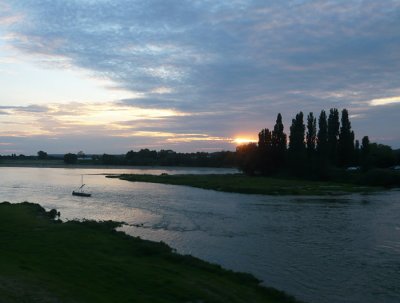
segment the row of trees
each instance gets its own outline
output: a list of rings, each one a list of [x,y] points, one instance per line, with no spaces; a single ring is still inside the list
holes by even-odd
[[[209,153],[205,152],[187,153],[180,153],[170,150],[161,150],[159,151],[146,149],[142,149],[138,151],[131,150],[124,155],[112,155],[108,154],[98,155],[93,155],[89,158],[79,157],[79,155],[71,153],[64,155],[64,163],[71,164],[82,163],[80,164],[116,165],[149,166],[147,165],[172,166],[211,167],[232,167],[236,165],[235,152],[225,151]]]
[[[273,130],[267,128],[260,130],[258,144],[252,143],[237,147],[238,164],[243,171],[249,174],[259,173],[265,175],[287,172],[297,176],[314,175],[325,177],[331,167],[341,167],[360,166],[365,170],[372,166],[387,167],[396,163],[396,156],[389,146],[370,143],[368,136],[363,137],[361,144],[355,138],[347,109],[343,109],[340,117],[338,109],[331,108],[328,116],[323,109],[317,119],[313,113],[309,113],[305,125],[303,112],[299,112],[292,121],[288,138],[285,132],[281,114],[278,114]]]

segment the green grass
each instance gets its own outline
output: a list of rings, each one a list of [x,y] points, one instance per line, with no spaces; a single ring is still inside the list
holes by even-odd
[[[120,224],[114,222],[72,221],[65,223],[52,220],[51,215],[38,205],[29,203],[13,204],[5,202],[0,204],[0,302],[7,302],[183,302],[295,302],[295,300],[276,290],[259,286],[259,281],[249,274],[235,273],[192,257],[175,254],[167,245],[134,238],[113,229]]]
[[[373,187],[367,187],[344,183],[322,182],[294,179],[286,179],[256,176],[258,177],[252,177],[240,174],[208,175],[160,175],[128,174],[108,177],[116,177],[124,180],[136,182],[146,182],[189,186],[226,192],[232,192],[250,194],[279,195],[337,195],[360,192],[365,193],[379,190],[381,188]]]

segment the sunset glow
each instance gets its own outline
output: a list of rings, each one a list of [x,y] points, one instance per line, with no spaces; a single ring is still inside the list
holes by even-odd
[[[239,145],[251,143],[257,143],[258,141],[254,139],[248,138],[238,137],[240,138],[236,138],[232,141],[236,144]]]
[[[370,105],[373,106],[380,106],[397,103],[400,103],[400,96],[396,96],[394,97],[384,98],[374,99],[370,101]]]
[[[46,106],[31,106],[23,107],[3,106],[0,122],[3,126],[0,130],[0,136],[22,136],[55,135],[59,136],[66,132],[73,133],[91,132],[96,129],[106,133],[111,131],[113,136],[127,137],[130,136],[140,136],[139,133],[152,134],[161,132],[144,132],[138,131],[138,127],[141,127],[144,121],[147,125],[165,119],[190,115],[188,113],[167,109],[152,109],[104,103],[73,103],[69,104],[50,104]],[[175,133],[170,133],[169,137],[173,137]]]

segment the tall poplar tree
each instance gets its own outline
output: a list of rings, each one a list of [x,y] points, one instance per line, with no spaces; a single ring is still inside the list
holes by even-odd
[[[258,164],[259,168],[263,174],[267,174],[271,172],[271,154],[272,138],[272,134],[270,130],[268,129],[263,129],[259,132],[258,151]]]
[[[317,145],[316,147],[317,141],[317,121],[312,112],[310,112],[307,117],[307,124],[306,141],[306,145],[307,165],[308,173],[313,175],[315,173],[317,166],[317,159],[316,155],[317,155],[316,151]]]
[[[361,152],[363,155],[367,155],[369,153],[370,147],[370,143],[369,138],[368,136],[364,136],[362,139]]]
[[[285,133],[284,132],[284,127],[282,121],[282,117],[280,113],[277,116],[276,123],[272,132],[271,152],[272,158],[274,165],[274,169],[277,170],[285,165],[285,158],[287,146],[287,137]]]
[[[307,154],[309,159],[313,157],[315,153],[316,150],[317,134],[316,118],[314,116],[312,112],[310,112],[307,118],[307,132],[306,136]]]
[[[258,138],[259,136],[258,146],[260,149],[265,150],[271,147],[271,131],[268,129],[262,129],[259,133]]]
[[[318,174],[320,178],[327,178],[329,153],[328,146],[328,126],[326,112],[322,110],[319,117],[318,124],[319,128],[317,136],[317,164],[318,162],[317,168]]]
[[[338,164],[341,166],[348,166],[353,163],[354,155],[354,133],[351,129],[351,125],[347,109],[343,109],[341,117],[341,124],[338,143]]]
[[[304,114],[301,112],[296,115],[295,119],[292,120],[292,124],[290,128],[289,143],[289,151],[292,152],[298,153],[299,152],[303,152],[305,149],[304,139],[305,131],[305,126],[303,120]]]
[[[331,164],[335,165],[337,161],[337,151],[338,145],[339,129],[340,125],[339,118],[339,113],[337,109],[336,108],[332,108],[331,110],[330,108],[330,113],[328,119],[328,149],[329,157]]]
[[[293,173],[300,175],[304,174],[305,162],[305,158],[306,149],[304,140],[305,134],[305,126],[303,120],[304,116],[302,112],[301,112],[296,115],[295,119],[292,120],[292,124],[290,128],[289,143],[289,151],[288,149],[289,163],[290,167]]]
[[[359,140],[355,140],[354,158],[354,164],[358,166],[360,165],[360,144]]]
[[[317,151],[319,158],[327,158],[328,156],[328,129],[327,118],[326,114],[324,110],[322,110],[319,117],[318,124],[319,128],[317,136]]]
[[[362,139],[362,141],[360,151],[360,159],[361,165],[363,170],[368,170],[369,166],[368,164],[369,160],[370,148],[370,143],[369,138],[368,136],[364,136]]]
[[[257,155],[257,144],[255,143],[247,143],[249,144],[244,144],[237,146],[236,151],[237,162],[239,169],[241,169],[245,174],[252,175],[257,171],[257,161],[256,163]]]

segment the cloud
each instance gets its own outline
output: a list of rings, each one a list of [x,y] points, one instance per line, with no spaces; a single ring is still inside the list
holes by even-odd
[[[234,111],[193,113],[167,109],[148,108],[125,104],[121,102],[109,103],[82,103],[73,102],[61,104],[49,104],[45,106],[32,105],[26,106],[1,106],[0,108],[6,112],[7,116],[0,116],[0,135],[6,139],[17,138],[24,142],[30,142],[32,138],[37,138],[38,142],[46,142],[46,146],[54,146],[58,152],[63,152],[59,149],[67,144],[54,145],[54,140],[59,142],[64,141],[74,145],[77,140],[84,144],[78,149],[94,152],[96,147],[103,152],[123,152],[127,149],[138,148],[152,147],[159,149],[172,148],[178,150],[209,150],[234,149],[233,139],[241,130],[243,126],[253,128],[254,134],[260,125],[248,123],[252,120],[239,116]],[[124,144],[112,145],[116,138],[124,139]],[[97,138],[98,142],[94,145],[93,140],[88,138]],[[32,147],[28,147],[31,152],[35,153]],[[79,138],[86,138],[86,141]]]
[[[233,95],[243,90],[251,90],[252,95],[268,92],[276,93],[299,87],[309,90],[316,86],[320,89],[345,88],[350,76],[353,84],[365,83],[365,71],[396,70],[392,63],[399,58],[397,50],[400,36],[395,29],[399,24],[398,2],[393,1],[377,4],[372,1],[350,1],[345,3],[333,1],[277,4],[273,1],[229,2],[193,2],[169,1],[168,5],[161,0],[141,1],[102,1],[98,2],[76,1],[16,1],[15,11],[23,11],[26,17],[20,26],[13,26],[14,46],[28,52],[69,58],[73,64],[95,71],[110,78],[128,89],[150,93],[159,87],[167,86],[182,94],[179,100],[183,103],[204,97],[202,103],[213,102],[222,94]],[[187,93],[190,98],[182,99]]]
[[[394,96],[396,97],[380,98],[371,100],[370,103],[371,106],[378,106],[390,104],[395,103],[400,103],[400,96]]]
[[[369,136],[371,141],[389,145],[395,148],[400,148],[400,134],[398,130],[399,121],[400,103],[392,103],[384,106],[372,106],[362,111],[363,114],[357,117],[352,118],[352,126],[357,137],[361,141],[362,136]]]
[[[397,0],[379,1],[370,0],[358,1],[267,1],[263,0],[245,1],[167,1],[162,0],[134,1],[130,0],[108,1],[17,0],[7,4],[7,16],[18,16],[7,22],[6,14],[0,16],[0,25],[7,34],[7,43],[20,51],[42,58],[45,65],[53,64],[59,68],[61,62],[88,70],[94,75],[111,80],[119,88],[140,94],[140,98],[120,100],[115,105],[190,113],[190,116],[164,117],[155,123],[137,120],[143,131],[160,131],[207,134],[212,137],[229,137],[242,130],[257,132],[261,127],[271,127],[278,111],[289,121],[300,110],[318,113],[323,109],[348,107],[354,115],[374,114],[367,108],[385,100],[385,96],[398,96],[400,60],[400,4]],[[54,124],[63,113],[59,110],[42,118]],[[361,130],[366,124],[365,120],[359,119],[353,123]],[[396,132],[393,125],[385,129],[390,135]],[[72,117],[68,126],[64,120],[62,127],[72,128]],[[122,127],[126,121],[118,121],[115,125]],[[400,141],[392,142],[399,145]]]
[[[30,105],[26,106],[0,106],[0,110],[1,110],[7,114],[18,112],[21,113],[44,113],[48,111],[48,107],[47,106],[37,105]]]

